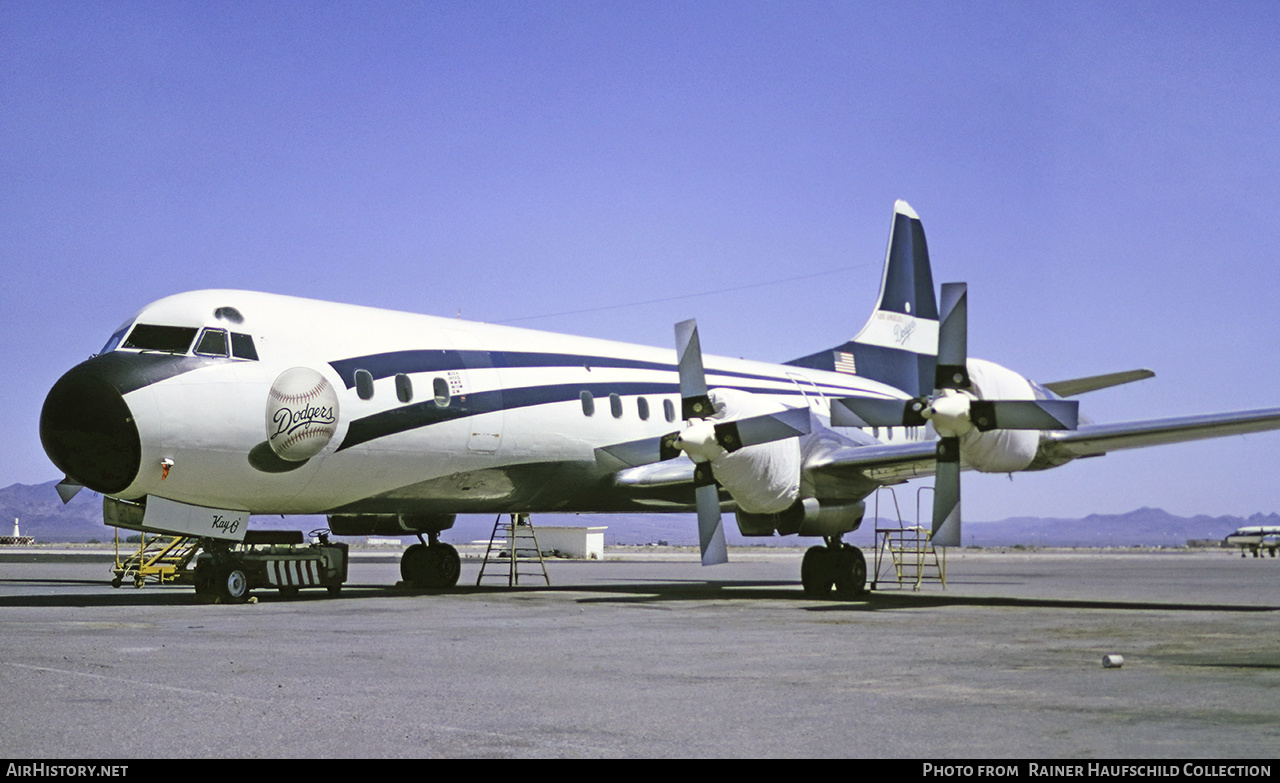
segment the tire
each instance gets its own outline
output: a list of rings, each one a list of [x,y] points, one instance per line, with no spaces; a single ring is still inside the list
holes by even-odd
[[[835,569],[831,550],[824,546],[816,546],[808,549],[803,557],[801,569],[801,579],[804,592],[809,598],[821,598],[826,597],[830,594],[835,581],[834,577]]]
[[[248,600],[250,591],[249,581],[246,574],[238,564],[233,564],[222,569],[217,582],[218,596],[226,603],[242,603]]]
[[[427,551],[428,547],[420,543],[409,546],[403,554],[400,565],[402,580],[416,587],[424,586],[419,583],[426,569]]]
[[[206,562],[198,564],[194,570],[193,579],[193,584],[196,597],[202,600],[211,601],[216,599],[216,582],[214,566]]]
[[[866,594],[867,570],[865,557],[863,553],[858,547],[846,546],[833,552],[836,565],[834,577],[835,588],[837,593],[845,597],[859,597]]]
[[[455,548],[447,544],[439,544],[428,549],[436,550],[432,574],[435,587],[442,588],[454,587],[459,580],[461,569],[460,556]]]
[[[402,557],[401,566],[402,577],[414,587],[434,589],[454,587],[460,578],[460,558],[455,548],[446,544],[437,544],[429,546],[415,544],[407,549]]]

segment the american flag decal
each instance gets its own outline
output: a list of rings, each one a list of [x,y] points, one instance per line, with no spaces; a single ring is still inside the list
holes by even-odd
[[[835,371],[849,374],[856,374],[856,369],[854,357],[852,353],[840,351],[834,351],[834,367]]]

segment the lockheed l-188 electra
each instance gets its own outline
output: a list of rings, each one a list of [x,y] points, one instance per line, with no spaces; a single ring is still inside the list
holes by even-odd
[[[722,513],[731,512],[743,536],[797,535],[823,539],[803,557],[800,580],[808,594],[861,594],[867,585],[864,553],[842,539],[862,524],[868,496],[878,488],[932,475],[935,485],[931,538],[938,547],[961,544],[961,471],[1010,472],[1043,470],[1110,451],[1280,428],[1280,408],[1103,425],[1079,416],[1077,395],[1153,376],[1144,369],[1039,383],[967,352],[967,289],[961,282],[935,287],[921,220],[902,200],[894,213],[877,305],[854,338],[779,365],[703,354],[694,321],[676,324],[674,350],[233,289],[176,294],[148,305],[120,326],[98,354],[67,372],[52,388],[42,410],[39,433],[48,456],[66,477],[58,487],[65,500],[83,486],[102,493],[107,524],[202,537],[211,550],[243,539],[250,514],[325,514],[333,534],[418,536],[400,563],[405,580],[419,586],[453,586],[459,577],[459,553],[439,538],[459,514],[696,512],[703,564],[727,560]],[[235,587],[232,561],[211,578]]]

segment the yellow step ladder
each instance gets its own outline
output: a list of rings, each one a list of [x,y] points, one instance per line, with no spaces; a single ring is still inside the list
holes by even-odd
[[[929,531],[920,525],[906,526],[902,520],[895,493],[891,487],[881,487],[889,492],[893,500],[898,521],[898,527],[877,527],[875,560],[871,588],[876,589],[881,583],[893,581],[900,587],[910,584],[913,590],[919,590],[924,582],[939,582],[945,590],[946,584],[946,560],[944,548],[940,559],[937,548],[932,545]],[[932,488],[924,487],[917,491],[917,521],[919,518],[921,493]],[[893,570],[893,579],[881,579],[881,574],[891,566]],[[879,490],[876,492],[875,519],[879,525]]]

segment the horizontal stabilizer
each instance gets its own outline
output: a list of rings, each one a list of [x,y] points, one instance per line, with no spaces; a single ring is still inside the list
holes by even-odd
[[[1068,397],[1150,378],[1155,376],[1154,372],[1148,369],[1139,369],[1134,370],[1040,384],[1046,389],[1061,397]]]

